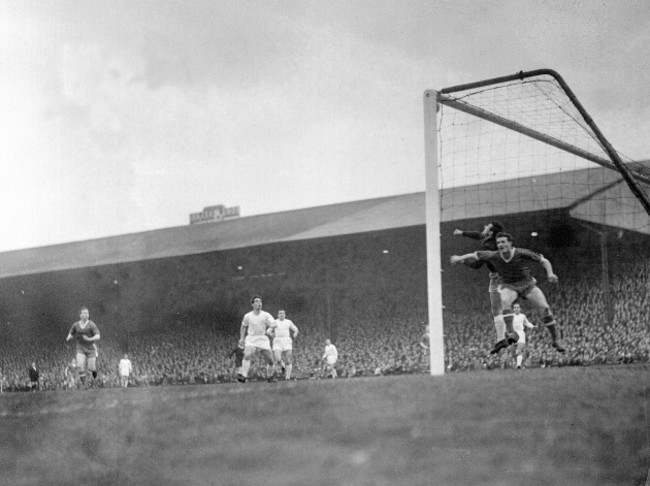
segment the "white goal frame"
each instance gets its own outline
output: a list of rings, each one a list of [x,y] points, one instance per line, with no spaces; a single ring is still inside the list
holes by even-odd
[[[432,376],[443,375],[445,371],[445,359],[443,329],[441,261],[441,241],[440,228],[441,214],[439,180],[438,133],[437,125],[438,93],[428,89],[424,94],[425,162],[425,173],[426,189],[425,196],[426,218],[426,233],[427,267],[429,343],[430,361],[430,372]]]
[[[426,194],[425,198],[426,212],[427,281],[430,364],[430,375],[443,375],[445,371],[445,359],[443,325],[441,246],[440,224],[441,220],[441,195],[439,187],[440,162],[438,148],[438,121],[437,114],[441,103],[486,120],[573,154],[619,173],[646,213],[650,216],[650,199],[640,186],[639,181],[650,185],[650,179],[646,174],[638,173],[626,165],[596,125],[562,77],[555,71],[548,69],[540,69],[447,88],[440,90],[425,90],[424,95],[424,114],[425,170]],[[577,147],[494,114],[464,103],[459,103],[452,93],[535,77],[540,75],[552,77],[570,100],[584,122],[592,131],[607,156],[602,157],[586,152]]]

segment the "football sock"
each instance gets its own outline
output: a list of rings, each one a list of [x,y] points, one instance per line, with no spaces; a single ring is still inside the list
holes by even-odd
[[[514,332],[513,325],[513,314],[512,314],[510,309],[503,311],[503,319],[504,319],[507,331],[509,334]]]
[[[555,323],[551,324],[547,324],[546,326],[551,336],[553,341],[557,341],[558,337],[558,335],[556,325]]]
[[[251,365],[250,360],[245,359],[242,361],[241,372],[242,376],[244,377],[248,377],[249,370]]]
[[[292,368],[292,364],[288,364],[285,366],[286,372],[285,378],[288,380],[289,378],[290,380]]]
[[[499,315],[494,317],[494,322],[497,338],[497,342],[505,339],[505,329],[506,325],[504,319],[502,315]]]
[[[551,336],[553,341],[555,342],[559,338],[557,330],[557,324],[553,316],[544,316],[543,321]]]

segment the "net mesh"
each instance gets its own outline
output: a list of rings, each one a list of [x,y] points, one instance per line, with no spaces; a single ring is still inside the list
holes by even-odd
[[[487,223],[498,220],[514,238],[514,247],[531,249],[549,259],[560,282],[556,285],[549,283],[545,271],[532,264],[531,269],[549,303],[566,344],[566,353],[557,353],[544,333],[533,333],[527,343],[528,363],[532,365],[619,362],[623,359],[650,359],[648,344],[640,345],[637,338],[648,333],[649,299],[644,298],[650,277],[650,217],[608,153],[608,142],[602,142],[555,76],[545,74],[479,87],[472,85],[441,90],[437,112],[442,254],[441,282],[447,367],[471,368],[509,366],[510,354],[487,355],[484,343],[494,339],[493,311],[487,299],[487,271],[450,265],[449,255],[462,255],[481,249],[478,241],[466,237],[465,231],[480,232]],[[619,153],[620,160],[632,174],[642,194],[650,194],[650,170],[648,161],[633,161]],[[536,323],[542,322],[539,312],[524,299],[518,300]]]
[[[650,219],[639,201],[631,191],[604,148],[571,99],[552,75],[539,76],[443,94],[439,118],[440,176],[442,189],[441,204],[443,221],[566,208],[574,219],[593,224],[650,234]],[[650,171],[645,163],[633,163],[628,157],[620,156],[633,173],[642,191],[650,195]]]

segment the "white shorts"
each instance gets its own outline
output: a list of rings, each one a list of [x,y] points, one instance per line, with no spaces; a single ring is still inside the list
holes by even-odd
[[[328,365],[332,366],[336,364],[337,360],[337,358],[336,357],[332,357],[328,356],[327,359],[327,361]]]
[[[524,331],[517,331],[519,338],[519,339],[517,342],[517,344],[526,344],[526,336]]]
[[[292,351],[292,338],[288,337],[283,337],[279,338],[275,337],[273,341],[273,351],[283,352],[286,351]]]
[[[264,335],[247,335],[245,339],[245,347],[254,347],[258,349],[271,351],[270,342],[268,336]]]

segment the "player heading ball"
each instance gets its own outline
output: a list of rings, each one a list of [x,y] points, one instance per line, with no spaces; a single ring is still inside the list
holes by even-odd
[[[450,264],[462,263],[467,260],[483,261],[491,263],[499,274],[501,278],[500,288],[502,308],[502,315],[507,325],[508,329],[512,328],[512,306],[517,299],[524,298],[540,312],[544,324],[551,335],[553,347],[560,352],[565,352],[565,347],[560,338],[560,330],[544,294],[537,285],[528,266],[531,262],[539,264],[544,268],[547,274],[548,281],[553,284],[558,284],[558,277],[554,274],[551,262],[542,255],[527,249],[513,247],[513,237],[509,233],[501,232],[496,235],[497,251],[479,251],[459,256],[455,255],[450,258]],[[496,353],[510,344],[506,339],[497,343],[491,353]],[[516,343],[518,336],[512,336]]]

